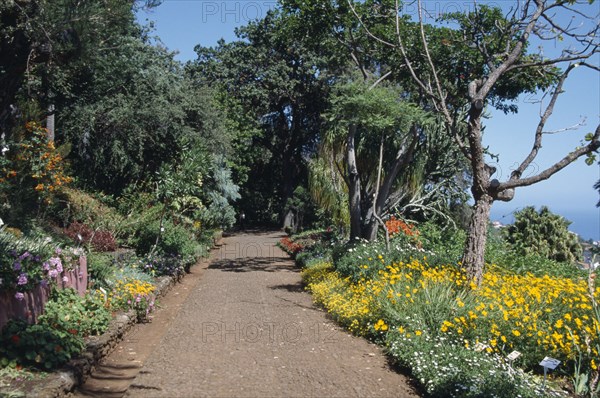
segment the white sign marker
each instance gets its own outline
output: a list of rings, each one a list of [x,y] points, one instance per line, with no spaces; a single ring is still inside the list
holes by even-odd
[[[550,357],[545,357],[539,364],[545,368],[553,370],[562,362],[558,360]]]
[[[520,357],[522,354],[518,351],[512,351],[507,357],[508,360],[512,362],[513,361]]]

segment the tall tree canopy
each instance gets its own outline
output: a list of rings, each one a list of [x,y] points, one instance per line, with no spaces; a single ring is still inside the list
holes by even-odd
[[[245,182],[242,186],[243,208],[252,221],[281,221],[285,227],[292,227],[292,218],[289,210],[284,212],[286,203],[292,199],[294,191],[298,185],[306,186],[307,177],[306,160],[315,147],[322,124],[320,115],[326,104],[328,87],[326,79],[320,72],[318,55],[306,48],[302,41],[296,40],[291,33],[286,19],[277,11],[271,11],[263,18],[237,30],[240,40],[227,44],[222,42],[215,48],[197,47],[198,59],[188,67],[189,74],[200,83],[209,83],[222,93],[224,106],[228,107],[230,123],[237,127],[238,134],[234,141],[237,155],[236,177]]]

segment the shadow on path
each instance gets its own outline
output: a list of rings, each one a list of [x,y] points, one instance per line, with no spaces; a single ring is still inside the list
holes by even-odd
[[[305,292],[304,285],[301,281],[296,283],[290,284],[285,284],[279,285],[269,286],[270,289],[277,290],[282,290],[287,291],[293,293],[301,293]]]
[[[282,264],[287,261],[289,264],[289,259],[282,257],[245,257],[247,258],[225,259],[213,261],[207,269],[216,269],[227,272],[250,272],[254,271],[271,272],[276,272],[289,271],[298,272],[298,270],[288,265]]]

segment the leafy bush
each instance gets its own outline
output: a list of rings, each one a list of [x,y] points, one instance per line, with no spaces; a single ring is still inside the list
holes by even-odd
[[[82,337],[101,334],[106,330],[111,319],[111,314],[105,307],[102,299],[93,295],[79,296],[73,289],[53,290],[50,300],[45,306],[44,313],[39,319],[39,324],[54,329]]]
[[[582,248],[578,241],[577,237],[569,232],[568,227],[571,222],[558,215],[554,214],[544,205],[539,212],[532,206],[523,208],[521,211],[515,213],[515,219],[514,223],[505,229],[507,241],[511,244],[517,253],[523,255],[536,254],[547,258],[553,260],[564,262],[573,262],[580,259],[582,255]]]
[[[7,223],[17,226],[23,226],[24,221],[30,219],[30,214],[40,209],[40,204],[47,205],[53,201],[56,191],[60,190],[63,186],[72,182],[72,178],[66,174],[65,163],[53,142],[48,142],[46,137],[47,131],[38,122],[28,122],[21,133],[14,136],[20,136],[16,142],[8,142],[8,150],[0,162],[0,200],[3,204],[2,208],[11,210],[7,211],[3,210],[1,216]]]
[[[118,245],[114,237],[109,231],[100,229],[94,230],[85,224],[75,221],[69,225],[69,227],[64,230],[66,236],[72,239],[76,244],[90,244],[96,251],[101,252],[113,251],[117,249]]]
[[[0,353],[1,363],[5,365],[12,361],[25,366],[33,366],[50,370],[61,366],[74,357],[80,354],[85,346],[83,338],[75,334],[62,330],[53,328],[42,324],[30,325],[21,320],[10,320],[0,334]]]
[[[116,262],[113,256],[91,251],[87,256],[87,260],[89,284],[89,288],[108,288],[111,275],[115,272],[115,264]]]
[[[169,221],[163,222],[163,227],[164,231],[161,232],[160,221],[155,221],[144,225],[140,225],[135,242],[136,252],[142,256],[149,254],[156,243],[156,248],[155,253],[161,255],[179,255],[187,261],[196,257],[197,249],[197,244],[193,236],[184,228]]]
[[[107,200],[99,195],[95,196],[87,192],[69,187],[63,189],[57,195],[59,202],[56,206],[56,212],[63,225],[68,225],[74,222],[87,225],[93,230],[97,229],[108,232],[113,236],[120,236],[125,222],[124,217],[120,215],[116,209],[104,203],[99,199]]]

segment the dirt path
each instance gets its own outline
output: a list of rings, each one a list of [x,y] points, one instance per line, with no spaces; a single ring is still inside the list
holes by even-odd
[[[163,302],[164,309],[158,312],[152,323],[139,326],[114,354],[110,356],[82,390],[101,396],[162,397],[344,397],[350,396],[395,397],[411,397],[418,396],[410,386],[407,378],[390,369],[384,356],[377,347],[340,329],[312,304],[310,295],[303,291],[300,276],[292,261],[275,244],[283,235],[276,233],[237,234],[224,239],[224,246],[214,253],[210,264],[195,269]]]

